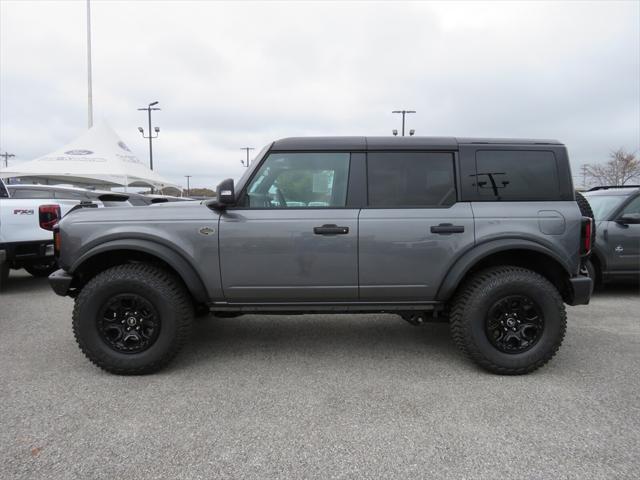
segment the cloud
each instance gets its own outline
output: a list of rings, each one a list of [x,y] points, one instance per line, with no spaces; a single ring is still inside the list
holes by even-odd
[[[640,7],[637,2],[451,2],[447,3],[251,2],[93,1],[94,111],[110,123],[142,159],[147,157],[147,145],[137,132],[137,125],[146,126],[144,114],[135,109],[157,99],[162,109],[153,118],[162,131],[154,146],[154,163],[159,173],[184,184],[183,175],[192,174],[192,186],[211,186],[223,178],[241,176],[242,146],[260,147],[276,138],[298,135],[386,135],[400,123],[390,110],[409,107],[419,112],[408,119],[408,125],[422,135],[487,136],[557,138],[567,143],[576,173],[581,163],[603,161],[614,148],[640,149]],[[85,2],[0,2],[0,146],[24,161],[49,152],[79,135],[86,126]]]

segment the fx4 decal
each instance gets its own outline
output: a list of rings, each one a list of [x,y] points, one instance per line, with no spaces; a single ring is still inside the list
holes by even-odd
[[[34,210],[32,209],[14,209],[13,214],[16,215],[32,215],[34,214]]]

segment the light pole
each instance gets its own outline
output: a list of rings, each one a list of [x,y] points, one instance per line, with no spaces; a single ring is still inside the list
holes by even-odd
[[[246,152],[246,164],[245,161],[241,160],[241,162],[244,166],[248,168],[249,166],[249,151],[255,149],[252,147],[242,147],[241,150],[245,150]]]
[[[405,136],[405,115],[407,114],[416,113],[416,111],[410,110],[394,110],[396,111],[392,111],[392,113],[401,113],[402,115],[402,136]],[[413,135],[414,131],[410,134]]]
[[[87,0],[86,4],[87,22],[87,64],[88,86],[88,128],[91,128],[93,125],[93,115],[92,92],[92,70],[91,47],[91,21],[90,4],[90,0]]]
[[[10,154],[6,152],[2,154],[0,154],[0,157],[3,157],[4,159],[4,165],[6,169],[8,166],[8,158],[15,157],[15,155],[14,154]]]
[[[190,178],[193,176],[189,175],[185,175],[185,176],[187,180],[187,196],[190,196]]]
[[[152,143],[152,139],[157,138],[160,130],[157,126],[154,130],[156,134],[155,137],[152,132],[151,113],[152,110],[162,110],[154,106],[158,104],[158,100],[149,104],[148,107],[138,108],[139,111],[148,111],[148,136],[145,136],[143,127],[138,127],[139,132],[142,134],[143,138],[149,138],[149,149],[150,169],[153,170],[153,162]]]

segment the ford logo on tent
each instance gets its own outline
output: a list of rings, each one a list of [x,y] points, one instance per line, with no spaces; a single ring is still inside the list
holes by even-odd
[[[93,151],[87,150],[68,150],[70,151],[66,151],[65,154],[70,155],[88,155],[93,153]]]

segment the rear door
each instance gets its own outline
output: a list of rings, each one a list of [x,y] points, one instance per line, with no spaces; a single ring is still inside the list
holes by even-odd
[[[331,152],[319,153],[297,152],[283,153],[271,152],[263,162],[247,185],[246,193],[241,194],[242,207],[230,209],[221,215],[219,226],[220,264],[225,300],[235,303],[351,302],[357,300],[358,291],[357,250],[358,209],[347,206],[347,193],[351,156],[350,152]]]
[[[361,211],[359,219],[359,264],[360,300],[386,302],[409,301],[429,301],[435,298],[440,284],[457,253],[472,246],[474,242],[474,221],[470,204],[457,202],[454,161],[454,152],[429,152],[388,151],[367,153],[367,207]]]

